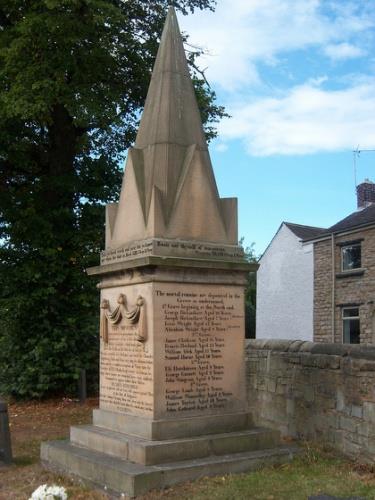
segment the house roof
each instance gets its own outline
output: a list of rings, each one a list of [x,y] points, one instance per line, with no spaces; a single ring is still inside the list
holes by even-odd
[[[359,226],[370,224],[375,222],[375,203],[363,209],[358,211],[351,214],[334,225],[327,230],[330,232],[346,231],[355,228]]]
[[[303,240],[317,237],[319,235],[326,232],[328,230],[324,228],[303,225],[291,223],[289,222],[284,222],[285,225],[299,238]]]
[[[337,233],[344,232],[356,229],[360,227],[365,226],[372,224],[375,224],[375,203],[365,208],[354,212],[340,221],[335,224],[322,232],[322,233],[315,236],[306,236],[303,240],[310,240],[319,237],[324,237],[329,235],[332,233]]]
[[[323,231],[324,235],[327,229],[315,227],[297,224],[292,223],[283,221],[276,232],[268,245],[259,259],[259,262],[268,250],[281,229],[284,225],[290,229],[293,233],[298,238],[302,240],[307,239],[312,239],[320,235]]]

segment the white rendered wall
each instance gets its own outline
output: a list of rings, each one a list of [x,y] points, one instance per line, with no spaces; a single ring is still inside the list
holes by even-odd
[[[313,244],[303,246],[296,235],[287,226],[283,225],[262,257],[257,275],[257,300],[256,323],[256,338],[313,340]]]

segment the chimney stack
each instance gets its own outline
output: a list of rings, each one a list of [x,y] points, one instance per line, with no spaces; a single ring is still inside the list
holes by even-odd
[[[369,180],[370,179],[366,179],[356,187],[357,197],[357,208],[362,209],[367,207],[375,203],[375,183]]]

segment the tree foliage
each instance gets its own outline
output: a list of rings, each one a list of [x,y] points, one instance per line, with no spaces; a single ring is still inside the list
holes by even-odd
[[[93,281],[86,277],[84,269],[97,264],[104,237],[104,204],[117,199],[121,182],[123,154],[134,140],[141,108],[144,102],[159,39],[169,2],[165,0],[8,0],[0,5],[0,391],[22,396],[37,396],[73,388],[81,367],[95,373],[97,361],[98,295]],[[215,104],[215,96],[197,69],[192,73],[209,138],[215,134],[213,125],[225,112]],[[182,12],[213,8],[214,0],[179,0],[174,2],[176,9]],[[193,65],[197,53],[188,56]]]
[[[248,272],[247,281],[247,285],[245,291],[245,334],[246,338],[255,338],[256,334],[256,272]],[[257,263],[259,259],[255,252],[255,244],[254,242],[249,246],[245,246],[244,251],[246,260],[251,263]],[[242,247],[244,244],[244,238],[241,238],[239,243]]]

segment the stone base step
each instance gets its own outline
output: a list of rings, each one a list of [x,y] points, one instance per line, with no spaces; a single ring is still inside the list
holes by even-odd
[[[70,438],[72,444],[83,447],[144,465],[150,465],[206,457],[212,455],[221,455],[272,448],[279,446],[280,436],[278,431],[262,428],[254,428],[242,431],[160,441],[150,440],[132,436],[91,425],[71,427]]]
[[[297,449],[289,447],[281,447],[274,449],[263,450],[209,457],[157,465],[148,466],[137,464],[115,457],[73,445],[68,441],[53,441],[42,443],[41,458],[44,466],[54,471],[63,472],[78,477],[87,483],[100,488],[111,494],[134,496],[143,494],[152,489],[158,489],[206,476],[244,472],[254,470],[266,465],[280,464],[291,460]]]
[[[225,432],[239,431],[251,428],[253,424],[252,414],[244,411],[234,413],[205,415],[171,419],[166,419],[154,420],[150,418],[122,412],[116,412],[103,409],[93,409],[93,425],[117,432],[120,432],[146,439],[159,440],[183,438],[187,436],[195,436]]]

